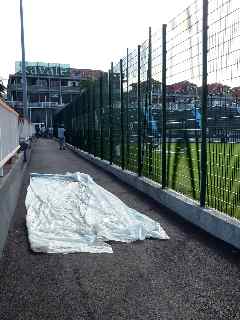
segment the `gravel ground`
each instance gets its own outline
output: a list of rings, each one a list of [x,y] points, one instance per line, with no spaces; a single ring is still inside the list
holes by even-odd
[[[94,177],[95,181],[116,195],[128,205],[159,221],[172,239],[165,241],[153,240],[139,241],[131,244],[111,243],[115,254],[89,254],[85,253],[64,255],[58,254],[49,255],[32,253],[29,247],[25,223],[26,210],[24,204],[26,189],[29,183],[29,175],[26,176],[21,192],[2,260],[0,260],[0,320],[63,320],[93,319],[112,320],[119,320],[196,319],[240,319],[240,252],[186,222],[167,209],[159,206],[155,202],[116,180],[111,176],[78,157],[69,151],[60,151],[54,141],[40,140],[34,144],[29,172],[60,173],[79,171],[88,173]]]

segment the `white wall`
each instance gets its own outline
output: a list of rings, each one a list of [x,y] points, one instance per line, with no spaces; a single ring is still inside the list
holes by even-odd
[[[11,158],[11,155],[15,153],[17,148],[19,147],[19,142],[18,119],[18,114],[12,109],[4,102],[0,99],[0,176],[3,174],[2,169],[3,165]]]
[[[32,137],[35,133],[35,129],[34,125],[27,120],[22,118],[19,118],[19,114],[17,113],[2,100],[0,98],[0,176],[4,175],[3,174],[3,167],[6,162],[15,154],[19,147],[19,143],[23,141],[28,141],[30,137]]]

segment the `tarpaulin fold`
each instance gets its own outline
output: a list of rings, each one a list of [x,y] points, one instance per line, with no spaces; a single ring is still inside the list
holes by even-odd
[[[94,181],[89,175],[78,172],[64,175],[54,174],[31,174],[30,181],[25,202],[27,210],[26,220],[30,245],[32,250],[36,252],[57,253],[89,252],[92,253],[112,253],[112,247],[106,242],[110,240],[114,241],[129,242],[149,238],[170,239],[159,223],[140,213],[135,210],[130,208],[114,195],[97,184]]]

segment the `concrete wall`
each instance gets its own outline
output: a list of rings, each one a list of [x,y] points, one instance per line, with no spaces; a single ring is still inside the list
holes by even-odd
[[[196,201],[193,200],[172,190],[163,190],[160,184],[156,183],[151,180],[144,177],[138,177],[135,173],[125,170],[124,171],[116,165],[110,165],[108,161],[104,161],[78,149],[74,149],[71,145],[67,145],[70,149],[83,158],[93,163],[104,170],[112,174],[122,181],[149,196],[162,205],[163,205],[179,215],[183,218],[218,238],[230,244],[239,249],[240,249],[240,221],[225,214],[212,209],[201,208]]]
[[[12,218],[16,208],[19,195],[20,188],[22,184],[23,178],[27,168],[28,163],[30,159],[31,153],[28,149],[27,156],[27,162],[23,162],[23,153],[18,154],[16,162],[13,165],[10,171],[2,178],[0,178],[0,258],[1,258],[3,250],[8,234],[8,232]]]

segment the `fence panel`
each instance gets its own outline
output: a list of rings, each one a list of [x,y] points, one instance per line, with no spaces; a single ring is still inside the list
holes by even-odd
[[[88,151],[89,144],[89,140],[88,119],[88,91],[86,90],[83,95],[83,104],[82,102],[83,109],[83,113],[82,117],[83,121],[83,145],[84,151]]]
[[[166,24],[162,30],[154,33],[149,28],[149,38],[136,49],[129,51],[119,64],[112,65],[109,73],[102,73],[102,78],[90,86],[82,93],[78,105],[68,107],[60,113],[60,118],[67,112],[73,123],[65,121],[73,134],[80,139],[79,145],[82,149],[129,170],[163,184],[163,188],[168,187],[199,201],[202,206],[207,205],[240,219],[240,89],[239,85],[240,51],[239,41],[240,37],[240,8],[237,0],[195,0],[191,5],[168,23],[166,32]],[[204,7],[209,9],[204,15]],[[75,146],[79,143],[74,139]]]
[[[123,138],[122,142],[123,144],[122,148],[124,148],[124,168],[129,166],[128,165],[129,161],[128,162],[129,152],[129,141],[128,120],[128,88],[129,90],[128,83],[128,51],[127,49],[127,54],[122,60],[122,92],[123,90],[122,105],[123,103],[122,109],[123,115],[122,113],[123,129]]]
[[[102,121],[102,131],[103,149],[103,158],[107,160],[110,160],[110,135],[109,116],[110,109],[109,106],[109,91],[108,93],[109,87],[108,74],[104,72],[103,77],[103,82],[102,86],[103,90],[102,95],[103,95],[102,99],[103,99]]]
[[[94,93],[95,99],[95,108],[94,112],[95,130],[95,156],[100,157],[101,157],[101,113],[100,94],[100,79],[97,79],[95,83],[95,95]]]
[[[152,169],[152,134],[151,129],[149,125],[149,121],[151,116],[152,106],[150,105],[149,96],[151,88],[150,87],[150,81],[149,76],[150,72],[149,67],[149,38],[141,44],[140,61],[140,111],[139,115],[138,120],[140,127],[139,133],[141,136],[141,171],[142,175],[147,177],[151,177]]]
[[[137,96],[137,76],[138,68],[137,49],[128,52],[128,89],[127,87],[128,93],[128,109],[126,110],[127,114],[128,121],[127,125],[128,125],[127,129],[128,133],[128,150],[127,161],[126,165],[128,169],[134,172],[138,172],[138,119]]]
[[[240,47],[239,43],[240,37],[240,13],[239,2],[234,0],[217,1],[209,0],[209,33],[208,44],[209,48],[208,65],[208,146],[207,150],[208,154],[207,195],[207,205],[236,217],[240,219],[240,131],[240,91],[239,87],[240,77]]]
[[[113,66],[112,92],[112,102],[113,106],[112,111],[112,130],[113,152],[113,162],[117,165],[121,166],[121,100],[120,91],[121,87],[120,80],[120,62]]]
[[[150,28],[149,33],[149,39],[142,44],[141,61],[141,92],[142,114],[142,151],[143,175],[152,179],[157,182],[161,182],[161,132],[162,102],[162,90],[161,81],[162,75],[161,71],[162,63],[162,31],[155,32],[152,36]]]
[[[200,104],[200,93],[202,66],[202,49],[201,45],[202,41],[202,1],[197,0],[179,15],[170,21],[167,28],[167,127],[167,186],[179,192],[198,200],[200,196],[200,137],[201,133],[200,122],[201,113]]]

